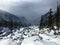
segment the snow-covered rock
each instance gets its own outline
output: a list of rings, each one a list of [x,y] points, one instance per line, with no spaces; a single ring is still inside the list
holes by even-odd
[[[38,26],[32,26],[30,27],[21,28],[18,30],[17,28],[15,32],[14,30],[12,34],[11,33],[6,36],[2,37],[0,37],[0,45],[60,45],[60,35],[55,35],[53,34],[54,32],[52,29],[49,34],[47,30],[50,30],[46,28],[45,28],[41,30],[43,31],[39,30]],[[44,30],[44,33],[43,34],[39,33],[40,31],[43,32]],[[5,32],[2,34],[7,34]]]

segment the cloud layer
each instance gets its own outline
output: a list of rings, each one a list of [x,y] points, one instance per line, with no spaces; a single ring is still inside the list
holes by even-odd
[[[56,10],[57,0],[14,0],[16,1],[12,0],[14,1],[10,0],[9,3],[9,5],[5,7],[9,7],[7,8],[5,8],[5,9],[14,14],[18,16],[24,16],[28,19],[30,20],[31,18],[34,19],[44,14],[49,11],[50,7],[51,8],[54,10],[52,11]],[[60,2],[60,1],[59,0],[59,2]]]

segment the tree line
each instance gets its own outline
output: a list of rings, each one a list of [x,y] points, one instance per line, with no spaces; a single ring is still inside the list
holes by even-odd
[[[41,29],[45,27],[49,28],[50,30],[53,29],[53,26],[56,26],[58,31],[60,28],[60,5],[57,5],[56,13],[53,15],[53,12],[51,8],[50,9],[49,11],[48,22],[45,23],[41,21],[44,21],[42,17],[41,15],[40,25],[39,23],[39,29]]]

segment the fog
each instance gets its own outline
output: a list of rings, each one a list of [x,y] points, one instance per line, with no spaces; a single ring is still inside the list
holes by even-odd
[[[27,18],[28,20],[37,19],[35,18],[39,17],[44,14],[48,12],[51,7],[54,12],[56,10],[57,2],[57,1],[60,2],[60,1],[56,0],[0,0],[0,9],[5,10],[11,13],[16,15],[17,16],[23,16]]]

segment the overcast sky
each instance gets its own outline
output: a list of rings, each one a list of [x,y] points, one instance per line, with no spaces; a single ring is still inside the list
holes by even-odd
[[[49,11],[49,10],[51,7],[54,12],[56,10],[57,0],[0,0],[0,9],[8,11],[18,16],[24,16],[29,19],[34,19],[40,16],[41,15],[42,15]],[[59,0],[58,2],[60,2]]]

